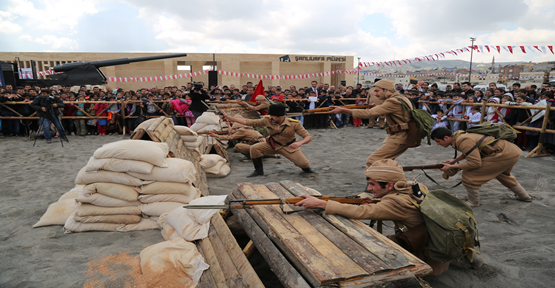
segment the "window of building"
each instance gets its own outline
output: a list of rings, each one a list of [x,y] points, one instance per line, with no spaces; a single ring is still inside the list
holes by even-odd
[[[501,69],[501,72],[504,72],[504,69]]]
[[[513,69],[509,69],[509,72],[513,72]]]

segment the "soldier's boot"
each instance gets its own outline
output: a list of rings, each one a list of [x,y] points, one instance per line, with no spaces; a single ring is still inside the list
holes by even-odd
[[[479,189],[473,189],[466,187],[465,187],[467,191],[467,204],[472,207],[478,207],[480,206],[480,202]]]
[[[515,198],[518,200],[526,202],[531,202],[532,200],[532,198],[523,187],[519,184],[516,186],[509,189],[515,194]]]
[[[484,261],[482,257],[478,255],[479,254],[473,251],[472,254],[472,261],[470,261],[471,267],[473,269],[478,269],[482,267],[484,263]]]
[[[253,177],[265,175],[264,174],[263,170],[262,157],[258,157],[260,158],[253,158],[252,161],[254,165],[255,169],[255,171],[246,177]]]
[[[319,173],[315,170],[309,167],[307,168],[302,168],[303,172],[308,173],[318,174]]]

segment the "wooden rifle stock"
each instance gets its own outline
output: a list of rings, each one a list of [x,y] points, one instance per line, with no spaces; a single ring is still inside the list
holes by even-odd
[[[443,164],[432,164],[434,165],[429,165],[411,166],[403,166],[403,171],[407,171],[427,169],[439,169],[443,167],[445,165]]]
[[[339,106],[348,109],[362,109],[371,108],[375,106],[375,104],[370,104],[358,105],[353,104],[349,105]],[[332,108],[330,107],[326,107],[324,108],[320,108],[312,109],[304,111],[304,113],[309,113],[324,112],[328,112],[332,110]]]

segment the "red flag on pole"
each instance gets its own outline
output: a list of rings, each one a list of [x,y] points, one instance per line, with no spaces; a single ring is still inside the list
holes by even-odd
[[[260,80],[253,94],[250,99],[247,99],[247,101],[252,102],[254,102],[256,97],[256,96],[261,95],[265,96],[264,95],[264,88],[262,80]]]

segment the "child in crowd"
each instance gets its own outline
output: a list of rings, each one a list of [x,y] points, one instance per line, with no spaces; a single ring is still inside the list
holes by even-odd
[[[505,122],[509,125],[513,126],[514,125],[521,125],[521,123],[530,117],[531,113],[529,109],[511,109],[505,118]],[[522,133],[517,133],[517,137],[515,140],[515,144],[523,150],[526,150],[528,145],[529,139],[526,131],[521,131],[517,129],[516,130]],[[527,95],[517,95],[516,98],[516,102],[508,101],[503,103],[506,105],[531,106],[532,104],[528,102],[528,98]]]
[[[94,106],[95,114],[97,116],[108,116],[108,112],[106,110],[107,106],[108,105],[104,102],[100,103],[96,103]],[[98,135],[106,135],[107,129],[107,121],[104,117],[104,119],[98,119],[97,125]]]
[[[76,98],[72,93],[69,97],[69,99],[70,103],[66,103],[64,106],[64,116],[70,117],[72,116],[76,116],[77,114],[77,109],[74,105]],[[75,136],[76,129],[74,119],[64,119],[63,123],[65,127],[64,128],[71,136]]]
[[[501,104],[502,103],[508,102],[512,102],[514,101],[513,97],[510,93],[506,93],[502,98]],[[504,108],[504,107],[499,109],[500,114],[503,116],[503,120],[511,110],[511,108]],[[499,119],[498,123],[504,123],[500,116]]]
[[[87,130],[86,123],[85,119],[75,119],[74,124],[75,122],[76,132],[79,136],[84,136],[87,134]],[[75,116],[87,116],[80,110],[86,111],[85,104],[87,103],[77,103],[76,105],[81,109],[77,109]],[[85,96],[81,94],[80,94],[78,98],[77,97],[78,102],[85,102]]]
[[[452,95],[452,96],[454,108],[450,111],[449,116],[458,119],[462,119],[463,117],[463,107],[464,106],[460,105],[464,100],[459,93],[456,93]],[[461,122],[457,121],[450,121],[451,130],[454,132],[460,130]]]
[[[432,130],[437,128],[440,127],[448,128],[448,121],[445,119],[448,118],[443,110],[439,110],[438,109],[437,114],[432,115],[432,118],[434,118],[434,125],[432,129]]]
[[[499,117],[496,111],[494,110],[498,110],[498,107],[488,107],[487,110],[487,121],[493,123],[498,123],[498,119]],[[491,97],[488,101],[488,103],[497,104],[501,103],[500,102],[500,99],[496,97]]]
[[[467,127],[469,128],[475,126],[480,123],[481,118],[481,114],[480,110],[481,110],[479,106],[471,106],[471,110],[469,115],[468,116],[468,120]]]
[[[364,104],[366,99],[362,99],[359,93],[358,95],[357,93],[355,103],[357,105],[362,105]],[[360,127],[362,123],[362,118],[353,118],[353,126],[356,127]]]
[[[154,95],[149,93],[147,97],[149,97],[147,99],[143,99],[143,101],[147,101],[146,104],[146,111],[148,116],[156,116],[160,115],[157,113],[162,111],[162,110],[154,101],[156,100]]]

